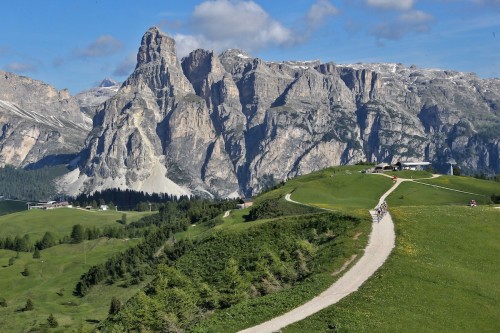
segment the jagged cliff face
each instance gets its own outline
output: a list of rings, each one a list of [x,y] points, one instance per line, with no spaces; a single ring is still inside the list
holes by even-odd
[[[474,75],[455,72],[409,68],[396,64],[349,65],[321,64],[317,62],[297,62],[267,63],[238,50],[229,50],[219,55],[203,50],[196,50],[180,62],[176,56],[174,40],[152,27],[144,36],[138,53],[136,69],[115,96],[106,102],[98,111],[78,170],[64,180],[68,189],[76,190],[112,187],[126,187],[139,190],[178,193],[207,191],[220,197],[238,193],[252,194],[277,181],[333,165],[354,163],[362,160],[393,162],[400,160],[429,160],[439,165],[453,158],[464,168],[499,173],[500,79],[481,80]]]
[[[51,86],[36,80],[6,72],[0,71],[0,166],[8,165],[21,166],[32,165],[36,163],[41,166],[45,163],[65,162],[64,157],[70,154],[76,154],[82,149],[84,141],[91,128],[91,119],[80,112],[79,106],[74,98],[65,90],[60,91]]]

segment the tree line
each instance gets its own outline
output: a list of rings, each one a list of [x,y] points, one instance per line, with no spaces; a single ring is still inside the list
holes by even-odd
[[[30,201],[45,200],[51,198],[56,194],[56,190],[54,182],[52,181],[54,176],[54,170],[47,168],[32,170],[27,170],[7,165],[7,166],[0,168],[0,194],[10,199],[14,199]]]
[[[229,209],[235,209],[236,201],[232,200],[213,202],[206,200],[200,199],[196,200],[182,200],[178,202],[172,201],[161,207],[158,214],[147,216],[136,222],[130,223],[123,230],[143,229],[147,230],[142,241],[136,245],[98,265],[93,266],[85,273],[81,277],[74,290],[74,295],[85,296],[93,286],[105,281],[113,283],[120,278],[130,278],[131,283],[138,283],[156,262],[158,249],[165,245],[168,240],[175,242],[172,237],[175,233],[186,230],[190,224],[207,222]]]

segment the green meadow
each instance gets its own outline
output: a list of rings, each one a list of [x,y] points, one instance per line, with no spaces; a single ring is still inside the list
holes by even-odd
[[[396,247],[384,266],[357,291],[337,304],[283,330],[283,332],[499,332],[500,305],[500,268],[497,257],[500,252],[500,209],[495,209],[491,203],[491,194],[500,194],[500,183],[464,177],[444,176],[428,180],[430,173],[406,171],[397,173],[398,177],[417,181],[404,182],[387,199],[396,227]],[[217,274],[223,271],[225,263],[233,259],[248,270],[241,276],[243,284],[267,290],[258,297],[248,295],[229,307],[211,310],[185,331],[196,332],[233,332],[252,326],[288,311],[317,295],[342,275],[331,275],[354,254],[361,257],[372,226],[368,211],[376,205],[380,196],[394,184],[389,177],[361,172],[367,166],[345,166],[330,168],[295,178],[255,198],[253,207],[242,210],[232,210],[226,218],[219,217],[175,234],[175,238],[193,247],[171,263],[183,274],[196,279],[203,276],[206,283],[217,287],[220,282]],[[54,332],[92,331],[97,324],[107,318],[111,297],[117,297],[124,303],[130,299],[138,304],[137,292],[153,279],[152,274],[138,285],[123,288],[119,282],[111,285],[103,283],[93,287],[89,294],[82,298],[73,296],[76,281],[93,265],[100,263],[138,243],[139,239],[124,240],[102,238],[78,244],[64,244],[43,250],[40,259],[33,259],[32,254],[0,250],[0,298],[6,299],[7,307],[0,307],[0,332],[45,331],[48,317],[52,312],[60,325]],[[45,231],[51,231],[58,239],[68,235],[75,224],[91,227],[122,226],[118,223],[124,212],[66,209],[21,211],[0,216],[0,237],[29,234],[32,242],[42,238]],[[296,283],[285,283],[280,280],[283,272],[297,269],[292,255],[298,244],[311,252],[308,268],[311,274]],[[126,212],[129,223],[151,213]],[[33,311],[21,311],[29,297],[34,303]],[[106,321],[102,327],[106,333],[123,326],[105,326],[114,322]],[[124,315],[127,320],[136,320],[132,306]],[[309,206],[297,205],[284,200],[289,192],[292,199]],[[171,244],[165,244],[158,253],[165,257]],[[471,209],[465,205],[474,198],[480,206]],[[158,314],[171,316],[167,307]],[[151,295],[150,303],[160,302]],[[258,259],[259,265],[251,264]]]
[[[388,260],[380,270],[361,287],[359,291],[349,296],[337,304],[283,330],[288,333],[295,332],[498,332],[500,328],[500,294],[498,254],[500,250],[500,210],[492,207],[461,207],[444,205],[438,206],[398,207],[390,210],[395,221],[397,233],[396,247]]]
[[[73,225],[80,224],[85,228],[97,227],[102,228],[108,226],[121,226],[119,222],[124,212],[127,216],[127,222],[135,221],[146,215],[151,214],[148,212],[126,212],[86,210],[70,208],[60,208],[49,210],[41,210],[35,209],[18,212],[11,214],[0,216],[0,237],[4,237],[9,236],[14,237],[18,235],[22,237],[26,234],[30,235],[31,242],[42,238],[46,231],[52,232],[57,239],[70,235]]]
[[[6,300],[8,307],[0,307],[0,326],[2,332],[27,332],[42,327],[51,312],[56,317],[62,332],[78,327],[89,328],[93,321],[99,321],[107,317],[110,299],[114,296],[120,299],[124,302],[136,292],[137,288],[122,288],[118,286],[102,286],[94,290],[84,299],[72,295],[72,293],[80,275],[87,271],[92,265],[105,261],[108,257],[120,252],[136,244],[139,240],[125,240],[102,238],[90,241],[86,241],[80,244],[65,244],[42,250],[40,259],[33,259],[32,253],[19,252],[19,258],[15,259],[13,265],[8,264],[10,258],[16,257],[16,252],[0,249],[0,296]],[[34,303],[34,311],[21,311],[29,297]],[[22,274],[26,268],[29,272],[28,277]]]

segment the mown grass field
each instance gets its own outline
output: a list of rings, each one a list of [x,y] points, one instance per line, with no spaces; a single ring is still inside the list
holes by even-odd
[[[139,240],[125,240],[101,238],[79,244],[65,244],[42,250],[40,259],[32,259],[32,253],[19,253],[19,257],[12,266],[8,265],[9,258],[17,256],[15,252],[6,250],[0,250],[0,296],[7,300],[8,307],[0,307],[0,332],[27,332],[35,328],[40,328],[40,324],[45,324],[48,316],[53,313],[59,323],[61,333],[80,327],[87,328],[93,327],[92,321],[98,321],[107,317],[110,301],[113,296],[125,301],[137,291],[139,286],[125,289],[115,285],[97,287],[84,299],[72,295],[76,283],[81,275],[93,265],[104,261],[109,257],[136,244]],[[34,304],[34,311],[21,311],[29,297]],[[28,277],[21,274],[27,267],[30,272]]]
[[[47,230],[52,232],[57,239],[70,235],[73,225],[80,224],[85,228],[90,227],[95,227],[102,228],[106,226],[121,226],[118,222],[121,218],[124,212],[107,211],[89,211],[77,209],[65,208],[48,210],[27,210],[11,214],[0,216],[0,237],[13,236],[19,235],[21,237],[28,233],[32,242],[41,239]],[[150,212],[125,212],[127,216],[127,222],[135,221],[146,215],[151,214]]]
[[[500,194],[500,183],[492,181],[477,179],[469,177],[453,176],[441,176],[441,177],[432,179],[428,179],[422,180],[423,183],[432,184],[454,189],[479,194],[490,197],[493,194]]]
[[[428,206],[453,205],[466,206],[473,198],[479,205],[487,205],[492,203],[490,197],[492,193],[500,193],[500,183],[490,181],[478,180],[473,178],[457,177],[457,179],[447,176],[442,176],[438,178],[422,180],[418,180],[419,183],[415,182],[404,182],[389,196],[388,201],[389,206],[403,206],[424,205]],[[448,190],[453,189],[477,194],[478,195]],[[430,186],[424,184],[437,185],[439,186]]]
[[[324,310],[303,321],[287,327],[283,332],[382,332],[498,332],[500,328],[500,294],[498,254],[500,250],[500,210],[491,207],[422,206],[418,207],[398,207],[391,210],[397,229],[396,248],[384,266],[355,293],[335,305]]]

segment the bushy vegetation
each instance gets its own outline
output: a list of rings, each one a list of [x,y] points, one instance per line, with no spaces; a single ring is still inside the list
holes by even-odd
[[[221,230],[201,239],[193,241],[180,241],[165,247],[165,256],[156,270],[156,277],[148,288],[129,301],[119,313],[111,317],[102,329],[104,332],[120,330],[145,330],[158,331],[166,327],[173,331],[189,329],[200,323],[209,311],[228,308],[245,300],[269,294],[293,286],[304,279],[322,271],[321,263],[343,255],[339,242],[360,224],[359,219],[339,214],[323,213],[293,217],[284,217],[262,224],[243,229],[238,232]]]
[[[309,213],[320,212],[320,210],[316,208],[308,206],[303,205],[299,205],[285,201],[282,196],[276,196],[278,197],[271,198],[258,202],[250,208],[249,214],[244,217],[246,221],[254,221],[260,219],[265,219],[274,218],[282,216],[297,215],[307,214]]]
[[[184,201],[177,203],[172,201],[161,207],[159,213],[145,217],[139,221],[131,223],[121,230],[132,233],[136,230],[146,230],[143,234],[144,238],[138,245],[112,258],[108,259],[105,263],[91,267],[87,273],[83,274],[75,289],[75,295],[85,296],[92,287],[106,280],[111,283],[120,278],[122,279],[129,276],[137,283],[142,280],[145,275],[150,272],[150,268],[155,264],[157,256],[157,250],[164,245],[172,237],[174,233],[186,230],[189,225],[195,222],[205,222],[220,214],[229,208],[234,208],[236,201],[226,201],[211,203],[200,200]]]

